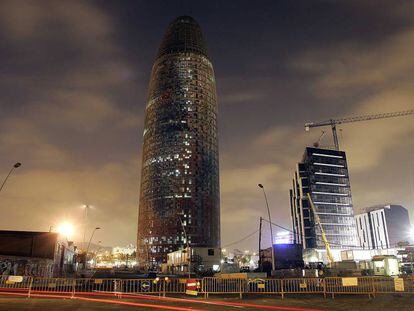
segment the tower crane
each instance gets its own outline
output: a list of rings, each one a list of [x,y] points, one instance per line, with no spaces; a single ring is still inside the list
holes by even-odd
[[[409,115],[414,115],[414,110],[408,110],[404,111],[386,113],[376,114],[358,116],[333,119],[328,120],[319,122],[310,122],[305,124],[305,131],[309,131],[311,128],[327,126],[330,126],[332,130],[333,139],[336,150],[339,150],[339,144],[337,132],[336,127],[339,124],[355,122],[364,121],[396,117],[404,116]]]
[[[316,140],[313,144],[314,147],[318,148],[320,145],[320,143],[323,138],[326,134],[326,131],[321,131],[321,133],[317,140],[317,142]]]

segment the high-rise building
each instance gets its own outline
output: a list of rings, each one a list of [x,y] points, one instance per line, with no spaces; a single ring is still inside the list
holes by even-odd
[[[219,163],[218,158],[217,113],[216,88],[213,67],[207,53],[206,45],[199,25],[193,18],[186,16],[177,18],[169,25],[159,49],[151,74],[143,137],[143,152],[138,227],[137,252],[138,265],[156,266],[166,262],[168,253],[188,246],[203,247],[220,247]]]
[[[411,242],[411,228],[408,210],[402,206],[398,205],[379,205],[364,209],[362,213],[355,215],[358,235],[361,245],[364,249],[384,249],[396,247],[398,242]]]
[[[347,162],[345,152],[333,150],[307,147],[302,160],[297,166],[293,181],[293,186],[290,192],[291,213],[295,242],[302,245],[306,249],[323,249],[325,248],[320,229],[316,222],[306,194],[310,193],[312,199],[331,248],[334,249],[346,249],[360,247],[359,243],[355,223]]]

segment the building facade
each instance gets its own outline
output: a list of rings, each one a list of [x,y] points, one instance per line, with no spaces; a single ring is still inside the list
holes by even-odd
[[[302,244],[304,249],[325,249],[320,229],[315,220],[307,195],[309,193],[312,199],[331,248],[334,249],[347,249],[360,247],[357,235],[357,231],[355,223],[350,184],[346,156],[345,152],[327,149],[307,147],[302,160],[297,166],[293,180],[293,186],[290,192],[290,199],[292,223],[295,243]]]
[[[206,272],[217,272],[220,266],[222,257],[220,248],[196,247],[178,250],[167,255],[167,272],[175,274],[181,274],[191,272],[201,273]]]
[[[411,228],[408,210],[400,205],[380,205],[367,208],[362,213],[355,215],[358,235],[362,248],[367,249],[386,249],[396,247],[398,242],[411,242],[410,229]]]
[[[58,233],[48,232],[16,231],[0,230],[0,276],[12,275],[45,277],[73,277],[77,267],[75,263],[75,254],[76,248],[73,243],[61,238]]]
[[[206,45],[199,25],[193,18],[186,16],[177,18],[169,25],[159,49],[151,74],[143,137],[143,153],[138,225],[137,256],[139,266],[159,266],[167,261],[167,254],[190,245],[196,247],[220,247],[219,165],[218,160],[217,111],[216,89],[213,67],[207,55]]]

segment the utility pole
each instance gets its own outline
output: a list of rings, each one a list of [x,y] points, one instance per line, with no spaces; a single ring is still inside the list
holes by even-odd
[[[262,225],[262,217],[260,217],[259,228],[259,248],[258,246],[259,252],[259,267],[260,271],[263,271],[262,262],[261,245],[261,241]]]
[[[262,184],[258,184],[258,187],[262,189],[263,191],[264,196],[267,209],[268,213],[269,222],[270,232],[271,247],[272,263],[272,269],[274,272],[275,268],[275,263],[274,248],[273,244],[274,244],[273,238],[273,234],[272,223],[269,205],[268,202],[266,193],[263,185]]]

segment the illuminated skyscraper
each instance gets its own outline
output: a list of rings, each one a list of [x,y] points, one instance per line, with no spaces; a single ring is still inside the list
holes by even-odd
[[[220,247],[219,165],[218,160],[217,115],[216,87],[213,68],[207,54],[206,45],[199,25],[193,18],[186,16],[176,18],[169,26],[162,42],[152,70],[150,82],[143,137],[143,155],[138,225],[137,256],[139,265],[155,266],[167,261],[167,253],[186,247],[187,243],[191,246]]]

